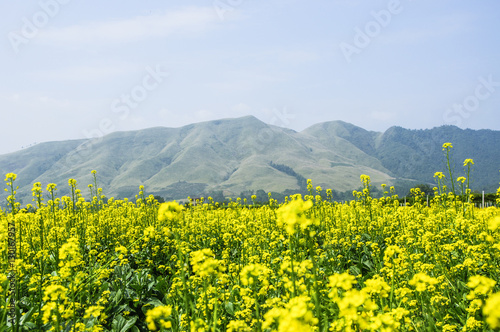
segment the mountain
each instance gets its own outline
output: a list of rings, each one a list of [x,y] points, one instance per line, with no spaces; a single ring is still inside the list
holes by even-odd
[[[236,196],[245,191],[263,190],[277,192],[300,189],[308,177],[316,185],[342,192],[360,188],[360,174],[369,174],[374,185],[379,187],[381,183],[403,185],[433,182],[434,171],[444,171],[443,142],[451,142],[455,145],[452,150],[456,176],[461,176],[463,159],[474,158],[473,189],[495,191],[499,181],[500,132],[488,130],[463,130],[450,125],[426,130],[410,130],[394,126],[383,133],[369,131],[341,121],[326,122],[314,125],[301,132],[266,124],[252,116],[192,124],[178,128],[160,127],[128,132],[116,132],[100,138],[42,143],[20,151],[0,156],[0,172],[17,174],[18,196],[25,204],[30,202],[32,183],[41,182],[44,187],[49,183],[58,183],[58,196],[69,194],[68,179],[76,179],[82,192],[87,193],[87,184],[94,183],[90,171],[96,169],[98,183],[107,197],[134,197],[140,185],[144,185],[148,194],[160,195],[169,199],[185,199],[188,195],[197,196],[220,190],[227,196]]]
[[[433,183],[432,175],[437,171],[441,171],[446,174],[447,167],[442,146],[444,142],[451,142],[454,146],[451,152],[452,169],[455,178],[464,174],[463,161],[468,158],[474,159],[474,164],[471,176],[471,186],[473,190],[484,190],[488,192],[495,192],[500,180],[500,131],[463,129],[453,126],[443,126],[431,129],[421,130],[411,130],[398,127],[391,127],[383,133],[370,132],[350,124],[336,121],[315,125],[305,130],[305,132],[311,132],[320,140],[326,143],[331,140],[331,136],[341,137],[347,140],[367,154],[377,159],[390,172],[388,173],[397,179],[408,179],[423,183]]]

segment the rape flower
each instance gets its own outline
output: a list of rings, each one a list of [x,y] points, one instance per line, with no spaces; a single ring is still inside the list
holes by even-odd
[[[377,275],[372,278],[365,281],[365,287],[362,289],[367,292],[371,295],[378,294],[382,297],[388,297],[389,291],[390,293],[391,288],[384,280],[381,276]]]
[[[75,331],[82,332],[86,330],[86,327],[84,323],[83,323],[80,322],[75,324]],[[95,331],[98,329],[93,329],[93,331]]]
[[[497,216],[489,220],[488,225],[488,229],[492,231],[496,231],[500,226],[500,216]]]
[[[357,283],[356,278],[353,276],[347,273],[344,273],[340,274],[335,274],[329,277],[329,287],[333,289],[338,289],[340,288],[347,291],[351,289],[353,285]]]
[[[473,159],[465,159],[464,164],[463,162],[463,166],[474,165]]]
[[[46,190],[49,192],[52,192],[58,189],[56,187],[58,186],[54,183],[49,183],[47,186]]]
[[[373,331],[383,331],[387,332],[394,331],[398,331],[400,327],[402,322],[404,322],[405,317],[409,315],[410,312],[408,310],[401,308],[397,308],[392,310],[389,312],[385,312],[381,314],[375,316],[371,318],[369,325],[369,329]]]
[[[137,202],[109,199],[94,205],[81,196],[74,200],[65,196],[46,205],[41,204],[42,187],[39,183],[34,188],[36,207],[16,214],[0,209],[0,251],[3,265],[8,267],[9,225],[16,225],[16,260],[12,257],[20,299],[40,299],[29,305],[43,310],[22,316],[26,326],[45,324],[44,329],[61,330],[65,329],[103,331],[117,324],[104,314],[118,313],[126,319],[122,322],[147,330],[151,322],[156,330],[202,330],[254,331],[262,327],[261,331],[376,331],[425,330],[435,317],[435,329],[447,332],[476,329],[500,329],[498,313],[500,299],[493,293],[498,286],[492,282],[498,273],[500,212],[497,207],[480,209],[447,195],[430,201],[428,206],[416,203],[402,209],[392,186],[390,199],[372,200],[370,212],[356,204],[316,200],[311,192],[304,201],[301,196],[292,196],[283,204],[273,203],[259,207],[242,205],[240,200],[234,200],[227,208],[219,209],[214,204],[193,206],[189,209],[159,211],[161,206],[152,200]],[[170,315],[150,322],[142,312],[154,307],[151,300],[158,291],[165,294],[160,298],[166,305],[172,305]],[[9,296],[7,270],[0,272],[0,312],[8,315],[6,300]],[[122,289],[122,300],[129,300],[129,308],[121,308],[118,289]],[[471,292],[456,311],[452,299],[464,299]],[[493,279],[463,278],[477,273]],[[435,177],[443,192],[444,175]],[[459,186],[467,183],[469,175],[457,179]],[[167,222],[155,222],[151,219],[157,214]],[[127,261],[125,255],[131,262],[121,267],[115,266]],[[441,204],[447,199],[457,204]],[[359,197],[369,193],[365,187]],[[326,189],[326,195],[331,198],[332,192]],[[363,278],[351,275],[362,272]],[[413,189],[414,196],[422,194]]]
[[[446,324],[442,326],[442,331],[445,332],[456,332],[458,330],[458,326],[450,324]]]
[[[48,302],[43,306],[42,311],[43,312],[42,319],[43,323],[46,324],[50,322],[51,321],[57,321],[57,315],[53,314],[53,312],[57,310],[57,304],[54,302]]]
[[[8,173],[7,172],[6,177],[4,181],[14,182],[16,180],[17,176],[15,173]]]
[[[87,319],[92,317],[97,318],[101,315],[101,311],[105,308],[102,306],[96,305],[98,306],[92,306],[88,307],[85,311],[84,319]]]
[[[116,252],[122,255],[126,255],[128,253],[128,249],[125,247],[121,245],[120,245],[115,248],[115,252]]]
[[[477,275],[469,278],[469,281],[466,286],[473,290],[467,295],[467,299],[471,300],[476,298],[476,295],[488,295],[496,284],[496,281],[481,275]]]
[[[261,264],[251,264],[244,266],[240,273],[241,283],[246,286],[250,285],[251,286],[255,284],[260,278],[263,280],[264,284],[268,284],[267,277],[271,271],[267,267]]]
[[[413,277],[409,282],[410,285],[415,286],[417,292],[423,292],[427,291],[429,286],[433,286],[437,284],[439,281],[435,278],[431,277],[424,273],[418,273],[413,276]]]
[[[172,307],[168,305],[169,306],[159,306],[149,310],[146,313],[146,322],[148,326],[148,329],[155,331],[159,328],[167,328],[165,329],[171,328],[172,325],[169,319],[172,312]]]
[[[237,320],[233,320],[232,322],[231,320],[227,326],[227,331],[230,332],[252,332],[252,329],[244,322],[246,321]]]
[[[309,226],[318,222],[312,218],[309,217],[304,213],[308,210],[313,207],[313,202],[310,200],[305,201],[301,198],[297,196],[296,198],[289,203],[279,208],[277,212],[278,219],[278,223],[281,225],[285,224],[287,233],[291,235],[296,233],[297,227],[304,230]]]
[[[482,327],[483,323],[482,322],[477,320],[472,316],[468,318],[465,325],[463,329],[463,331],[473,331]]]
[[[312,192],[313,184],[312,186],[312,181],[311,179],[307,179],[307,190],[310,192]]]
[[[33,184],[32,193],[33,196],[36,196],[42,193],[43,189],[42,190],[41,183],[39,182],[37,182]]]
[[[440,179],[444,178],[446,176],[441,172],[435,172],[434,177],[434,178],[438,177]]]
[[[158,213],[158,219],[159,221],[172,220],[185,208],[176,202],[175,201],[173,202],[162,203],[159,208]]]
[[[59,285],[50,285],[45,288],[43,300],[46,301],[52,301],[63,300],[67,299],[67,297],[68,289],[63,286]]]
[[[303,332],[314,331],[314,326],[318,325],[318,319],[314,317],[312,310],[313,306],[311,302],[311,298],[307,296],[299,296],[293,298],[286,304],[284,308],[273,308],[264,315],[264,322],[261,328],[266,329],[273,325],[274,321],[278,323],[278,332]]]
[[[83,262],[82,257],[79,246],[78,239],[74,237],[69,238],[65,244],[63,244],[59,250],[59,257],[61,261],[58,266],[62,266],[75,267],[81,265]]]
[[[208,276],[218,274],[224,270],[224,267],[220,263],[220,261],[214,258],[214,254],[211,249],[206,248],[206,249],[199,250],[191,253],[191,261],[193,268],[193,272],[197,273],[201,278]]]
[[[486,317],[486,321],[492,329],[495,329],[500,328],[500,293],[496,293],[492,295],[487,299],[483,308],[483,313]]]
[[[365,174],[361,174],[363,175],[360,175],[360,179],[362,183],[366,186],[368,186],[370,183],[370,176]]]
[[[444,150],[453,148],[452,143],[444,143],[442,146],[443,150],[444,152]]]

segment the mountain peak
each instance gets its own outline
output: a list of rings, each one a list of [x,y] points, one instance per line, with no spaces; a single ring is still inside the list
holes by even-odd
[[[382,133],[370,131],[343,121],[332,121],[316,124],[300,132],[267,124],[252,115],[207,121],[175,128],[157,127],[137,131],[113,133],[99,139],[43,143],[14,153],[0,156],[0,172],[18,174],[19,196],[29,201],[33,182],[58,183],[60,196],[67,194],[66,181],[72,177],[84,186],[92,181],[89,171],[96,169],[105,194],[120,197],[134,197],[140,185],[145,185],[150,192],[174,199],[184,198],[188,195],[201,195],[212,190],[221,190],[227,195],[237,195],[244,191],[260,189],[277,192],[300,189],[299,179],[310,178],[319,185],[339,191],[358,189],[360,174],[370,174],[374,186],[378,183],[394,184],[401,179],[422,183],[433,182],[432,174],[442,168],[442,143],[452,141],[454,156],[459,159],[474,158],[474,189],[496,190],[498,167],[496,156],[500,155],[500,131],[464,130],[451,126],[422,130],[410,130],[395,126]]]

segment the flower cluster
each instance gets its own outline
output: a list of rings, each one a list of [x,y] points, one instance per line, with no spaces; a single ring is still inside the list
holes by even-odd
[[[436,172],[437,194],[426,205],[421,190],[412,189],[412,202],[403,207],[392,186],[379,198],[372,197],[372,183],[368,174],[360,177],[363,189],[355,193],[355,200],[343,203],[332,201],[332,191],[307,182],[308,196],[294,195],[280,203],[270,197],[269,204],[261,206],[236,199],[222,206],[211,199],[197,199],[197,204],[159,203],[142,186],[136,200],[106,198],[98,186],[96,172],[92,172],[94,180],[90,187],[90,201],[82,195],[75,180],[70,179],[66,191],[52,183],[45,187],[40,182],[33,185],[34,206],[21,209],[16,199],[16,174],[7,174],[6,179],[10,199],[6,211],[0,211],[0,264],[4,273],[0,273],[0,316],[7,321],[13,316],[8,307],[12,299],[24,329],[62,331],[147,331],[427,331],[487,331],[500,328],[500,269],[500,211],[497,207],[479,208],[468,200],[469,169],[475,161],[465,159],[466,176],[455,179],[450,172]],[[462,188],[464,195],[455,194],[445,186]],[[453,145],[445,144],[443,148],[448,154]],[[62,192],[69,192],[70,196],[57,197]],[[9,261],[9,242],[13,252]]]

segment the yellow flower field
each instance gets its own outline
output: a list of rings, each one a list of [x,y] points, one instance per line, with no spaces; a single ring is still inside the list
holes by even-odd
[[[354,199],[348,203],[332,202],[330,190],[321,196],[322,188],[309,185],[309,196],[294,195],[281,204],[271,198],[268,205],[257,207],[251,202],[234,200],[227,206],[220,206],[209,197],[186,207],[173,202],[159,204],[152,196],[146,197],[142,186],[135,202],[110,198],[107,202],[96,182],[90,188],[93,197],[90,201],[83,198],[75,180],[69,179],[72,196],[58,197],[56,184],[48,184],[45,191],[39,182],[33,185],[33,204],[21,210],[15,199],[16,175],[11,173],[6,175],[9,209],[0,213],[0,331],[367,331],[492,331],[500,329],[500,211],[497,207],[478,209],[468,202],[468,180],[472,160],[468,159],[465,178],[456,179],[457,195],[443,185],[446,173],[436,174],[436,195],[428,206],[419,190],[413,190],[415,201],[405,207],[390,190],[380,199],[370,197],[370,177],[361,175],[362,191],[354,192]]]

